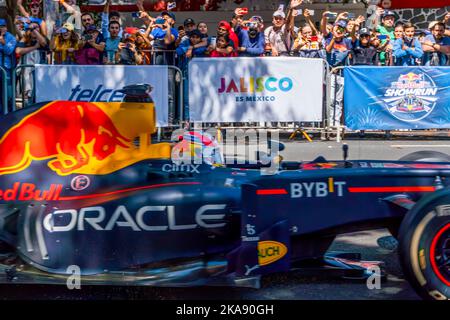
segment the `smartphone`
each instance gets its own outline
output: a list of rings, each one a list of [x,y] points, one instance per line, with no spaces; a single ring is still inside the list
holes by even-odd
[[[93,37],[91,36],[93,35],[87,34],[83,36],[83,40],[87,41],[92,40]]]
[[[211,40],[210,45],[213,45],[211,46],[216,47],[217,38],[215,37],[211,37]]]
[[[317,42],[318,40],[318,36],[312,36],[311,39],[311,41],[313,41]]]
[[[178,29],[178,31],[184,31],[184,29],[185,31],[184,26],[179,26]]]
[[[333,19],[337,18],[337,13],[329,13],[325,15],[327,16],[326,17],[329,19]]]
[[[347,17],[350,19],[355,19],[356,17],[357,16],[353,13],[348,13]]]
[[[309,9],[309,12],[311,16],[314,16],[315,14],[315,10]]]
[[[384,40],[388,39],[388,36],[386,35],[379,35],[376,37],[380,40]]]
[[[139,18],[140,16],[140,12],[132,12],[131,16],[134,18]]]

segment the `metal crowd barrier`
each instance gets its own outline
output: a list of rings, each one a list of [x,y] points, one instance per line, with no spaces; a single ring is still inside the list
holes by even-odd
[[[19,78],[21,102],[21,108],[24,108],[31,104],[35,103],[36,99],[36,96],[35,83],[36,85],[34,69],[35,71],[35,65],[28,65],[24,64],[16,67],[12,75],[12,94],[13,100],[12,98],[13,103],[12,110],[16,112],[17,106],[16,108],[17,102],[17,80],[19,71],[22,71]],[[31,81],[31,101],[27,101],[25,96],[26,92],[25,87],[25,81]],[[32,69],[31,75],[31,79],[25,79],[25,74],[23,70]]]
[[[11,109],[13,111],[17,111],[16,102],[21,103],[21,107],[25,108],[36,102],[36,82],[34,70],[35,70],[35,65],[20,65],[15,68],[11,78],[12,84],[12,97],[13,105]],[[184,79],[181,69],[175,66],[168,66],[169,74],[169,98],[171,98],[169,102],[169,127],[179,127],[184,117],[183,91]],[[28,97],[25,96],[24,81],[32,81],[31,86],[32,89],[30,101],[26,101]],[[8,99],[7,95],[2,94],[2,98],[4,106],[4,114],[8,113],[7,104]],[[26,79],[23,71],[27,69],[32,69],[31,75],[31,79]],[[2,91],[7,93],[7,82],[3,80],[2,83],[3,89]],[[20,88],[19,99],[17,99],[17,82]],[[3,78],[6,74],[6,70],[0,67],[0,72],[3,72]],[[58,68],[58,65],[54,65],[55,68]]]
[[[7,114],[8,112],[8,83],[7,85],[8,72],[4,67],[0,66],[1,80],[2,78],[1,89],[1,93],[3,110],[3,114]]]

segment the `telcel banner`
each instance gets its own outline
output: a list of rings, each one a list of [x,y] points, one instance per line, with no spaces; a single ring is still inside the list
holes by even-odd
[[[203,58],[193,59],[189,65],[189,94],[190,120],[196,122],[240,122],[263,121],[322,121],[322,109],[324,66],[322,59],[282,58],[243,58]]]
[[[414,129],[450,128],[450,67],[352,67],[345,68],[344,75],[345,80],[344,95],[344,103],[345,123],[348,128],[355,130],[381,130]]]
[[[124,96],[119,90],[128,85],[137,84],[150,84],[153,88],[151,95],[155,103],[157,119],[157,126],[168,126],[168,66],[89,66],[67,65],[36,65],[35,71],[36,93],[36,102],[59,100],[101,102],[121,102]]]

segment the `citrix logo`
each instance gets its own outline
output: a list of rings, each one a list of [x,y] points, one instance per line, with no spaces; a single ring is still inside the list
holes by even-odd
[[[120,102],[124,99],[124,94],[120,90],[108,89],[104,88],[103,85],[99,85],[94,89],[84,89],[78,84],[77,86],[71,89],[71,94],[68,100],[71,101],[97,102]]]

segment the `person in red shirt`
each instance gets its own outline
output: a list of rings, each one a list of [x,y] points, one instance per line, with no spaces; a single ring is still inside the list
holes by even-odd
[[[232,42],[228,36],[229,35],[219,35],[217,38],[216,42],[216,46],[214,50],[210,53],[210,57],[234,57],[236,56],[236,52],[232,46]]]

